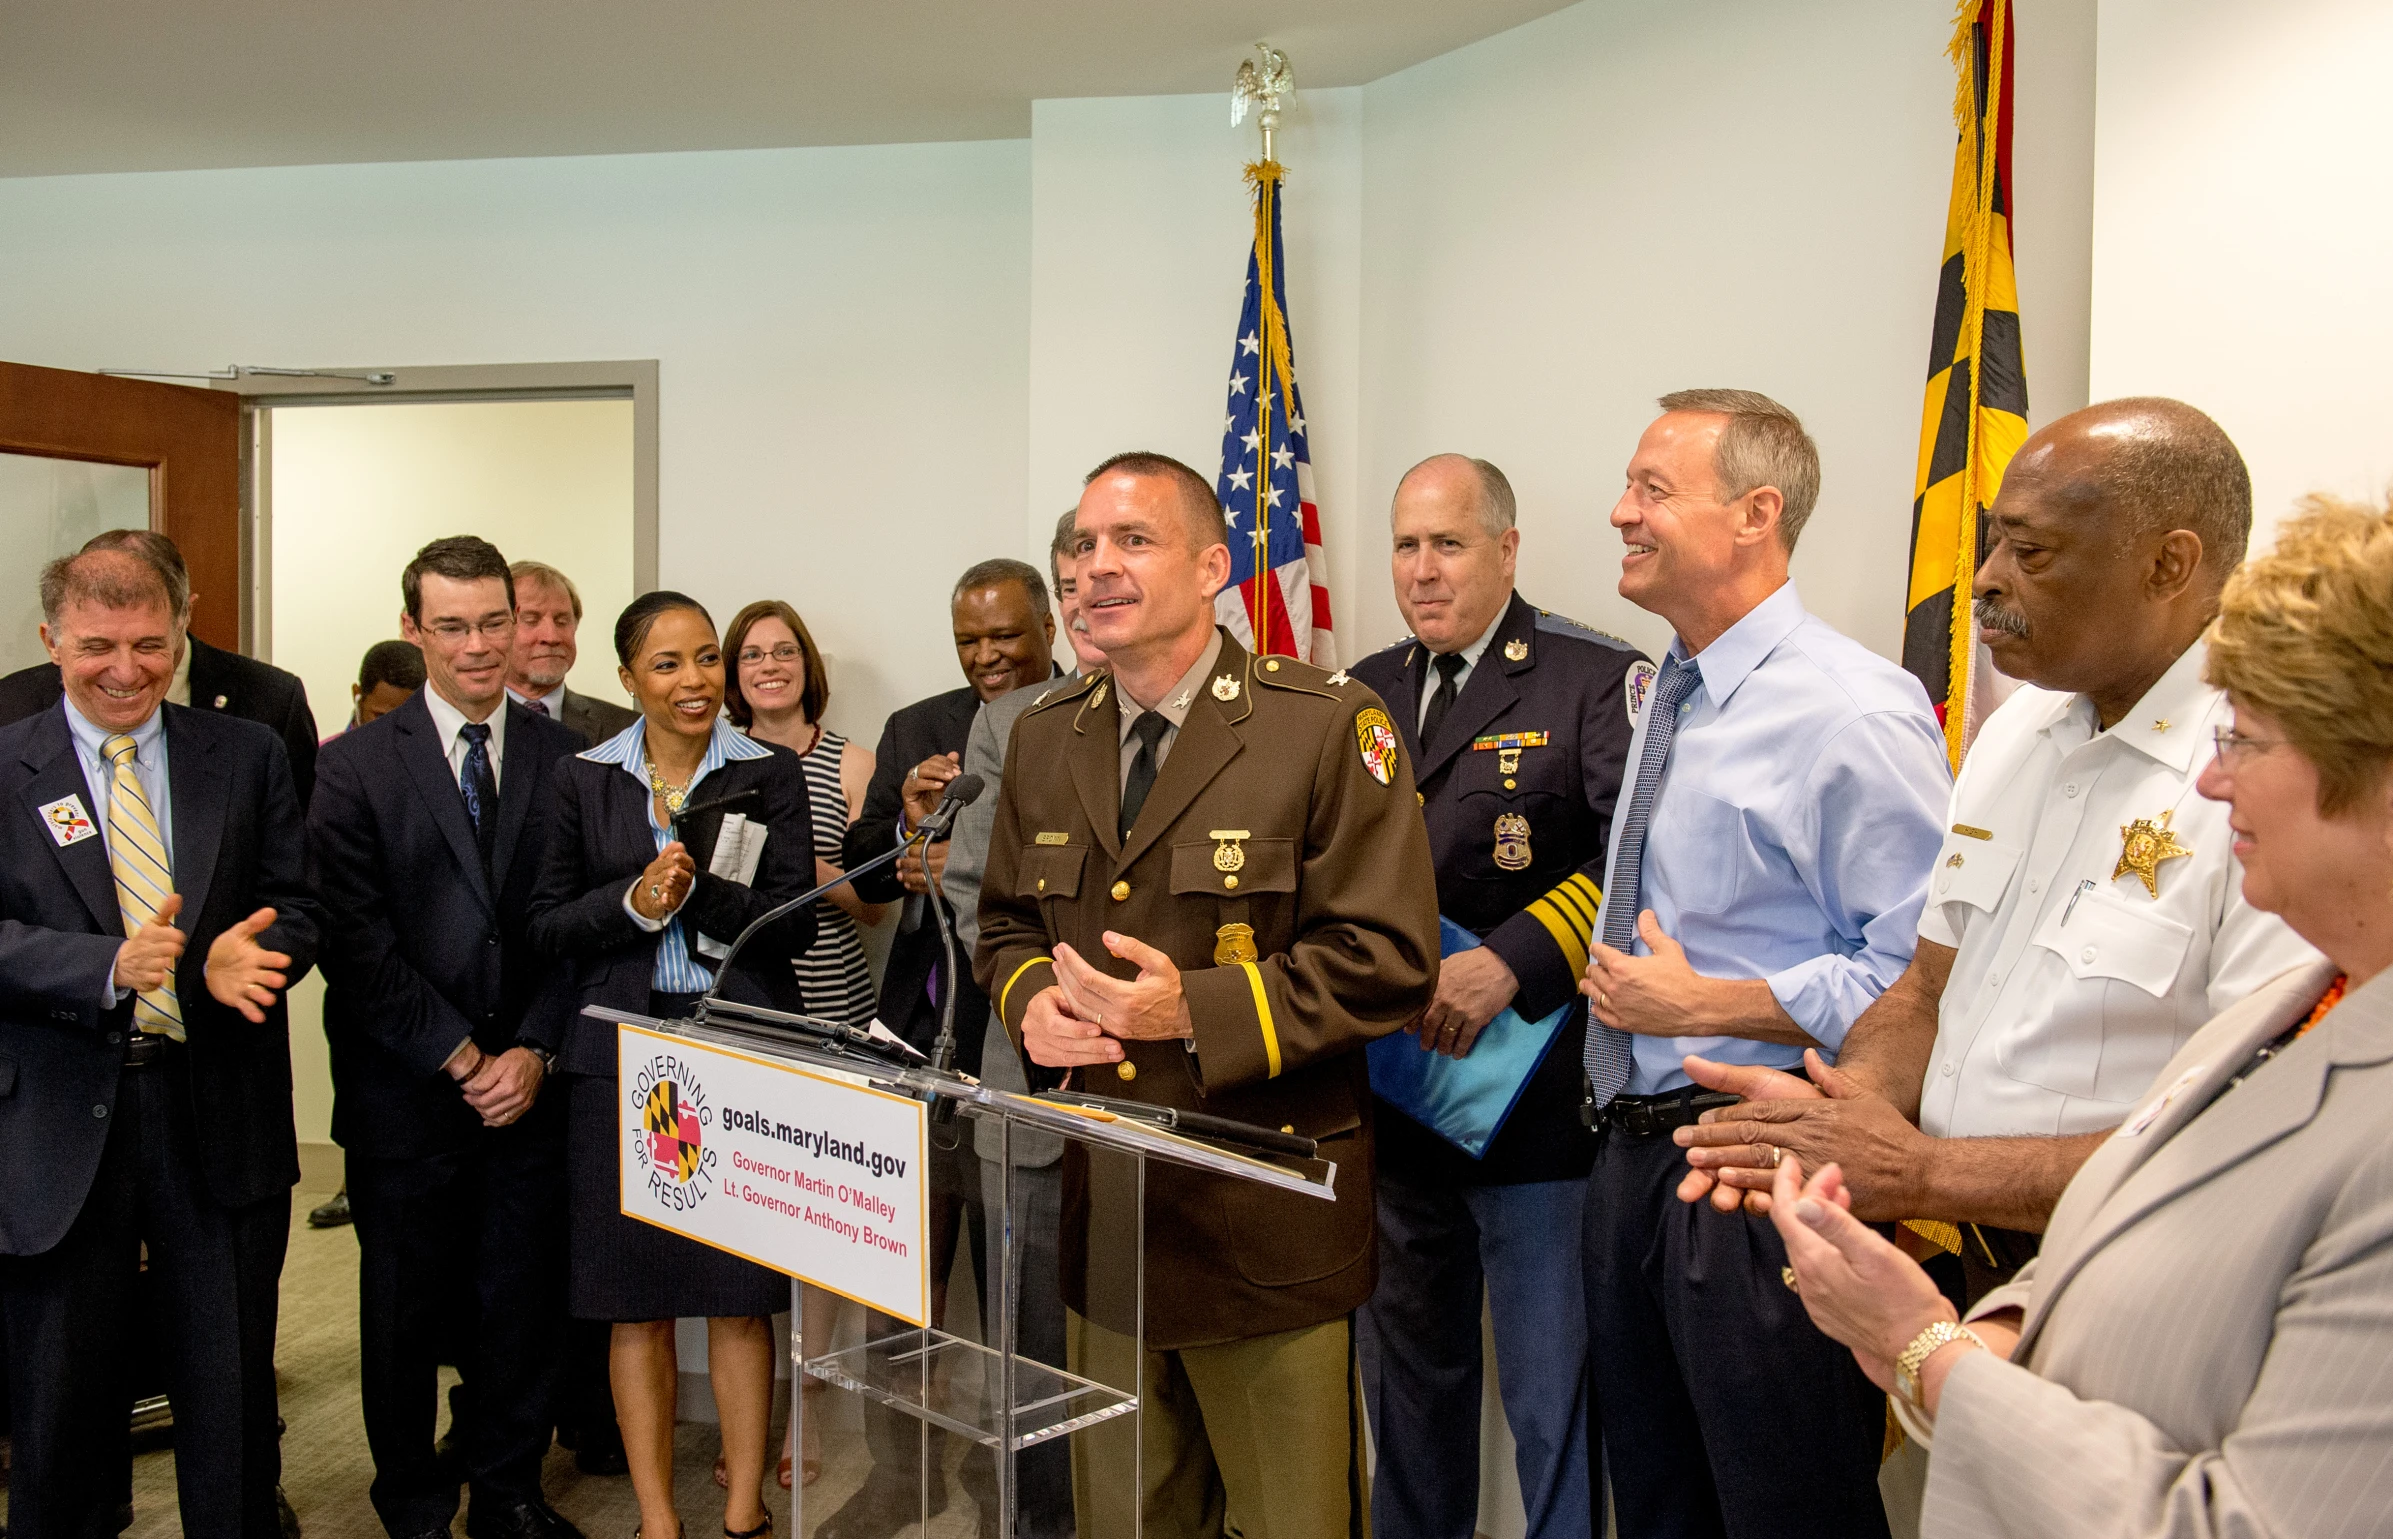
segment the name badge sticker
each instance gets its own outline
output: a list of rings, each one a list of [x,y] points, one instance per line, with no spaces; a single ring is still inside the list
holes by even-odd
[[[63,848],[98,836],[98,830],[78,794],[47,804],[38,809],[56,845]]]

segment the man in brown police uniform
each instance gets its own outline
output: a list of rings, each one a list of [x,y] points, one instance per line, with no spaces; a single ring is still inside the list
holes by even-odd
[[[1076,521],[1082,610],[1109,669],[1063,685],[1020,718],[1012,738],[982,892],[977,974],[1040,1084],[1072,1071],[1079,1087],[1314,1136],[1339,1169],[1334,1204],[1158,1163],[1147,1170],[1143,1502],[1147,1535],[1324,1536],[1364,1532],[1367,1509],[1350,1319],[1376,1282],[1370,1094],[1363,1046],[1410,1023],[1432,997],[1438,957],[1435,877],[1410,770],[1382,701],[1366,687],[1288,658],[1255,658],[1213,624],[1213,599],[1229,575],[1226,527],[1210,487],[1178,461],[1141,453],[1110,459],[1089,477]],[[1067,1155],[1063,1282],[1077,1367],[1112,1384],[1132,1383],[1129,1341],[1090,1283],[1090,1171]],[[1075,1472],[1084,1533],[1110,1532],[1129,1498],[1130,1463],[1089,1458]]]

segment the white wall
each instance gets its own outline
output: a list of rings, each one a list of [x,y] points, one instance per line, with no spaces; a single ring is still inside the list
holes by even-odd
[[[1138,447],[1173,454],[1211,479],[1219,472],[1221,428],[1254,218],[1242,167],[1260,153],[1255,123],[1231,129],[1222,95],[1039,101],[1033,112],[1028,537],[1044,552],[1057,515],[1076,502],[1084,473],[1111,453]],[[1349,632],[1350,596],[1361,586],[1386,586],[1378,542],[1356,539],[1359,449],[1358,324],[1363,252],[1360,247],[1361,90],[1303,91],[1280,129],[1274,155],[1290,170],[1282,200],[1288,304],[1296,377],[1304,398],[1342,657],[1358,656]]]
[[[660,360],[660,577],[727,615],[745,600],[776,593],[799,605],[838,662],[832,724],[872,740],[889,708],[957,681],[943,613],[947,580],[974,557],[1017,550],[1022,505],[1029,249],[1027,146],[1001,143],[307,168],[0,181],[0,358],[72,368],[125,367],[196,372],[229,364],[451,364],[630,358]]]
[[[1631,638],[1658,655],[1668,629],[1616,597],[1619,539],[1605,523],[1635,441],[1664,390],[1728,384],[1766,391],[1800,412],[1822,448],[1823,494],[1794,566],[1810,608],[1883,653],[1898,650],[1918,423],[1952,155],[1947,9],[1900,0],[1821,0],[1795,7],[1755,0],[1592,0],[1366,87],[1365,487],[1380,508],[1408,465],[1440,449],[1482,454],[1505,468],[1521,497],[1525,593],[1535,602]],[[1383,636],[1400,631],[1384,580],[1372,595]]]
[[[2393,168],[2383,110],[2383,83],[2393,68],[2393,11],[2377,0],[2280,0],[2262,7],[2225,0],[2102,0],[2093,279],[2092,384],[2097,397],[2150,393],[2180,396],[2214,415],[2237,442],[2254,472],[2256,545],[2297,496],[2315,489],[2380,496],[2393,476],[2393,258]]]

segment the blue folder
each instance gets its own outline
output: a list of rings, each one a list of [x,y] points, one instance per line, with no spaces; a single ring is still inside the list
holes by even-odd
[[[1373,1041],[1367,1051],[1372,1088],[1381,1098],[1476,1159],[1482,1158],[1551,1048],[1571,1010],[1578,1007],[1573,1000],[1533,1023],[1509,1007],[1499,1012],[1477,1038],[1471,1052],[1459,1060],[1423,1049],[1417,1034],[1401,1033]],[[1449,956],[1482,944],[1471,932],[1441,915],[1441,954]]]

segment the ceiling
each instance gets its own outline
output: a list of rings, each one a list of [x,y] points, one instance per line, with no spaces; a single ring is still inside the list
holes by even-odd
[[[1301,89],[1360,84],[1563,7],[1560,0],[942,0],[0,0],[0,176],[517,156],[537,156],[1027,137],[1034,99],[1218,91],[1226,98],[1237,64],[1258,37],[1287,51]]]

